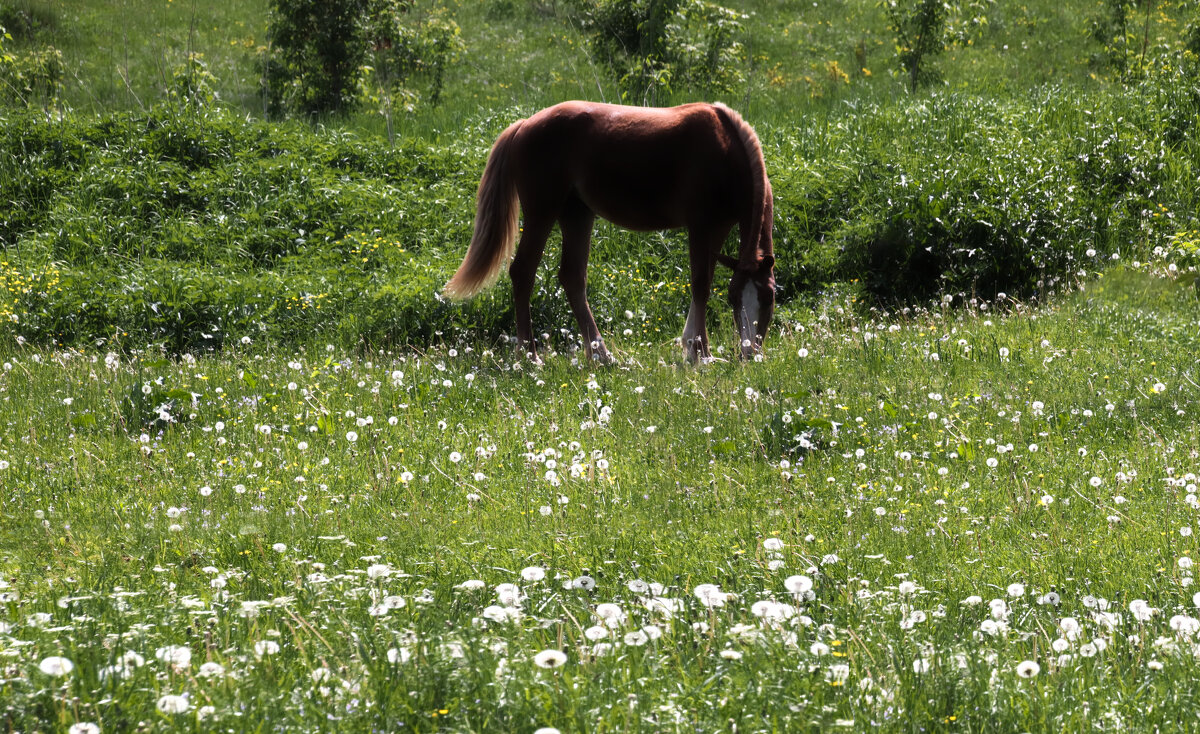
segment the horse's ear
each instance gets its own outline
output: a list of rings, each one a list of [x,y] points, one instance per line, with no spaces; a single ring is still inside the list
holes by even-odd
[[[722,253],[717,253],[716,257],[716,261],[732,270],[736,269],[739,263],[737,259]]]
[[[765,270],[769,271],[773,268],[775,261],[773,254],[765,254],[759,262],[759,266],[760,270]]]

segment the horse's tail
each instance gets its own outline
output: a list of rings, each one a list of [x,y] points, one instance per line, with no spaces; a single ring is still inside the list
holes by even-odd
[[[770,227],[773,216],[772,192],[766,172],[760,141],[752,128],[737,112],[722,104],[716,102],[715,107],[725,124],[734,131],[744,147],[748,163],[752,190],[748,221],[741,222],[738,268],[745,270],[757,269],[760,256],[772,254],[771,231],[767,230],[765,247],[761,247],[765,227]]]
[[[465,299],[494,284],[504,263],[511,257],[518,228],[519,207],[515,180],[510,171],[511,144],[515,134],[525,120],[520,120],[507,128],[498,138],[492,148],[477,192],[477,208],[473,236],[463,261],[455,273],[443,288],[443,294],[452,299]]]

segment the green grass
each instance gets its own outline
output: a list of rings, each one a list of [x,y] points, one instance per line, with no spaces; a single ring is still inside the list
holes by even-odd
[[[201,3],[188,0],[7,0],[7,6],[43,20],[29,39],[18,36],[18,44],[51,44],[63,52],[66,69],[60,99],[67,108],[89,112],[147,109],[164,98],[173,71],[189,53],[201,54],[224,102],[245,113],[262,116],[261,73],[256,60],[267,39],[266,1]],[[882,9],[872,0],[833,0],[815,5],[804,0],[727,2],[741,13],[747,87],[736,99],[725,99],[753,119],[793,114],[864,99],[887,100],[908,96],[894,59],[892,38]],[[445,2],[461,29],[468,50],[450,70],[441,106],[425,106],[398,123],[401,130],[427,137],[453,133],[455,127],[478,110],[518,106],[532,110],[567,98],[618,100],[617,83],[589,60],[583,35],[566,2],[511,0]],[[1103,11],[1099,2],[1080,0],[1057,3],[1038,0],[1026,3],[969,3],[951,18],[962,39],[934,62],[951,91],[1010,94],[1046,84],[1101,85],[1111,74],[1098,61],[1102,48],[1088,35],[1093,21]],[[1157,2],[1148,30],[1151,49],[1173,45],[1193,10],[1186,2]],[[383,134],[383,120],[369,110],[339,122]],[[704,96],[695,90],[676,89],[676,102]],[[982,16],[984,25],[970,26],[969,19]],[[847,76],[831,73],[831,63]]]
[[[645,348],[614,339],[622,364],[591,374],[561,355],[535,370],[511,353],[465,343],[430,351],[354,355],[316,345],[294,352],[247,342],[198,361],[26,349],[9,350],[0,384],[8,417],[0,434],[0,567],[5,678],[0,684],[4,726],[23,730],[95,720],[106,730],[244,728],[268,720],[290,729],[560,730],[784,730],[877,724],[885,730],[1077,729],[1117,720],[1136,731],[1188,717],[1200,692],[1191,673],[1194,638],[1167,625],[1175,615],[1195,615],[1188,558],[1195,556],[1198,345],[1195,288],[1134,271],[1117,271],[1051,307],[916,311],[899,318],[857,315],[850,303],[832,299],[786,323],[762,363],[683,367],[674,348]],[[663,584],[672,616],[628,586],[636,579]],[[600,604],[617,604],[625,616],[597,649]],[[995,598],[1007,600],[1006,633],[980,632]],[[57,654],[76,664],[72,674],[52,679],[37,666]],[[165,694],[187,694],[186,714],[158,714],[155,704]],[[784,581],[797,574],[813,580],[813,598],[792,600]],[[732,595],[711,610],[692,592],[708,582]],[[123,676],[99,673],[129,651],[146,661]],[[172,666],[154,656],[169,644],[187,647],[191,664]],[[541,670],[532,657],[547,648],[567,654],[561,669]],[[484,622],[493,605],[520,609],[516,623]],[[504,605],[493,589],[504,582],[521,586],[521,603]],[[781,602],[775,623],[754,615],[762,600]],[[1157,611],[1139,623],[1128,605],[1139,598]],[[1113,628],[1096,615],[1096,597],[1111,605]],[[1028,681],[1015,672],[1025,659],[1042,670]],[[637,632],[648,624],[663,636],[645,643]],[[545,568],[545,579],[526,582],[520,571]],[[1059,626],[1067,616],[1080,622],[1080,637]],[[262,640],[280,644],[276,654],[255,654]],[[198,675],[205,662],[223,666],[213,678]],[[478,592],[457,588],[470,578],[485,582]],[[596,588],[566,588],[586,575]],[[1095,637],[1108,647],[1089,658]]]
[[[442,103],[398,119],[394,145],[371,110],[313,125],[262,121],[256,54],[265,37],[264,2],[0,2],[0,18],[27,18],[5,51],[52,44],[63,52],[64,85],[43,110],[0,109],[0,539],[0,729],[19,731],[232,731],[827,731],[1159,731],[1191,721],[1200,699],[1194,566],[1200,507],[1200,404],[1195,59],[1178,50],[1193,4],[1162,1],[1148,17],[1152,70],[1119,80],[1088,33],[1098,2],[982,3],[988,23],[936,60],[945,84],[907,94],[879,6],[866,0],[742,2],[747,85],[732,103],[758,128],[774,187],[781,308],[761,362],[685,366],[677,344],[687,298],[685,244],[680,233],[632,234],[598,224],[590,274],[591,300],[617,365],[581,366],[569,313],[553,278],[556,243],[551,241],[535,301],[535,328],[551,337],[545,366],[526,363],[503,336],[513,328],[508,285],[460,306],[433,295],[462,258],[474,214],[474,193],[490,141],[512,120],[563,98],[618,99],[617,82],[592,64],[565,2],[448,2],[468,49],[448,75]],[[172,75],[190,52],[202,53],[218,103],[189,105],[167,98]],[[710,315],[716,352],[728,355],[734,339],[718,281]],[[548,649],[566,655],[553,669],[537,664]]]

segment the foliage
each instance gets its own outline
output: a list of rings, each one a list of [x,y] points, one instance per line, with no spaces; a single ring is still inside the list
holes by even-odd
[[[379,104],[390,126],[394,108],[410,110],[419,94],[411,85],[412,78],[419,75],[429,78],[429,102],[436,105],[440,98],[447,68],[462,47],[457,25],[441,5],[426,6],[416,0],[338,0],[331,2],[311,0],[273,0],[271,22],[271,47],[264,60],[264,77],[272,110],[294,109],[308,115],[349,112],[365,99]]]
[[[620,82],[623,98],[633,103],[655,104],[666,97],[672,89],[695,88],[714,94],[728,94],[744,84],[743,67],[744,49],[740,41],[743,15],[731,9],[703,0],[577,0],[575,14],[588,38],[590,54],[594,62],[611,71]]]
[[[898,59],[908,78],[910,91],[915,92],[919,85],[937,81],[940,77],[935,69],[930,68],[929,63],[933,57],[944,51],[946,43],[946,22],[950,7],[945,0],[885,0],[882,4],[887,14],[891,28],[895,36],[895,47]]]
[[[490,143],[519,111],[480,118],[446,143],[402,141],[396,148],[349,134],[247,121],[217,106],[164,105],[148,114],[50,120],[24,113],[6,118],[0,157],[0,197],[13,203],[0,217],[0,244],[13,275],[9,330],[33,342],[74,344],[105,338],[161,344],[172,352],[211,347],[245,334],[292,342],[316,337],[425,345],[457,332],[498,339],[513,327],[506,284],[465,305],[442,303],[435,294],[459,262],[470,237],[478,179]],[[1118,95],[1073,96],[1053,87],[1025,101],[1002,103],[954,93],[900,105],[872,106],[786,129],[759,127],[776,196],[777,275],[784,304],[835,283],[851,284],[874,302],[909,305],[944,298],[1044,295],[1069,286],[1113,257],[1144,259],[1178,233],[1196,228],[1197,194],[1193,182],[1200,95],[1173,77],[1147,81]],[[681,327],[687,300],[687,249],[683,233],[637,234],[599,225],[590,273],[592,301],[603,329],[628,308],[638,310],[636,333],[647,340],[668,338]],[[543,328],[572,330],[569,311],[551,273],[539,279],[536,319]],[[713,312],[723,312],[720,277]],[[553,241],[545,268],[555,267]]]
[[[19,49],[12,47],[13,36],[0,24],[0,105],[20,104],[28,105],[39,99],[46,100],[53,99],[58,91],[64,72],[62,53],[52,46],[31,47]]]
[[[363,27],[367,17],[368,0],[272,0],[269,30],[269,53],[264,61],[266,90],[272,109],[293,109],[307,115],[344,112],[352,108],[357,98],[358,80],[367,49],[363,41]]]
[[[1103,0],[1100,13],[1092,17],[1089,33],[1100,49],[1092,56],[1092,65],[1101,70],[1110,70],[1125,82],[1135,81],[1181,68],[1190,70],[1193,80],[1199,76],[1197,63],[1200,58],[1200,4],[1192,0],[1177,2],[1154,0]]]
[[[464,49],[459,28],[443,6],[421,7],[416,0],[372,0],[365,34],[368,47],[368,66],[361,83],[365,87],[364,96],[377,106],[387,123],[389,142],[394,138],[392,120],[395,109],[412,112],[421,97],[420,90],[412,83],[416,77],[428,78],[428,103],[438,105],[444,87],[446,71]]]
[[[592,372],[559,354],[535,370],[517,354],[468,339],[417,351],[231,340],[217,353],[164,358],[156,349],[40,349],[5,342],[0,354],[0,622],[5,675],[0,679],[0,725],[11,731],[176,731],[245,730],[247,722],[284,722],[286,730],[531,732],[826,731],[1173,731],[1193,716],[1200,696],[1195,558],[1200,549],[1198,313],[1191,290],[1143,273],[1115,270],[1051,305],[914,309],[905,314],[859,313],[853,301],[835,295],[794,310],[763,361],[681,369],[673,344],[628,345],[620,367]]]
[[[191,54],[173,70],[168,90],[169,99],[189,105],[205,106],[213,104],[218,101],[217,80],[200,54]]]

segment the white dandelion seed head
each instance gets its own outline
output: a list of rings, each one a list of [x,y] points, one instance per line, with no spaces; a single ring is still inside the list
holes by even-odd
[[[70,674],[74,668],[74,664],[70,659],[60,656],[48,656],[39,663],[39,670],[44,674],[53,677],[62,677]]]
[[[535,582],[544,579],[546,574],[545,569],[538,566],[530,566],[521,570],[520,574],[523,580],[530,582]]]
[[[551,669],[560,667],[567,662],[567,657],[565,653],[555,649],[548,649],[539,652],[535,655],[533,661],[538,667],[546,669]]]
[[[197,675],[202,678],[218,678],[225,675],[225,667],[219,663],[211,661],[207,661],[199,667]]]
[[[157,649],[155,653],[156,659],[168,664],[178,667],[185,667],[189,665],[192,657],[192,653],[189,647],[180,645],[168,645]]]
[[[161,713],[169,715],[181,714],[187,712],[190,708],[190,703],[187,694],[178,695],[174,694],[169,694],[161,696],[157,701],[156,707]]]

